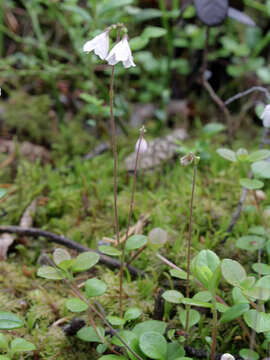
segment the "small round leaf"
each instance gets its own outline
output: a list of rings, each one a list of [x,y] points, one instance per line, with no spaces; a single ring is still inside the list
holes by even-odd
[[[135,250],[140,248],[144,246],[147,242],[147,237],[143,235],[136,234],[128,238],[126,244],[126,250],[129,251]]]
[[[66,302],[66,307],[72,312],[76,312],[74,313],[86,311],[88,308],[88,304],[87,304],[81,300],[75,297],[71,298],[69,298]]]
[[[87,342],[95,342],[102,343],[101,339],[97,334],[95,330],[92,326],[85,326],[79,330],[76,335],[79,339],[84,341]],[[98,326],[97,329],[100,335],[104,338],[105,334],[105,329],[101,327]]]
[[[102,281],[96,278],[92,278],[92,279],[87,280],[85,284],[86,296],[88,298],[94,297],[95,296],[99,296],[105,293],[107,288],[107,285]]]
[[[98,247],[99,251],[104,254],[110,256],[120,256],[122,252],[117,249],[111,246],[107,245],[102,245]]]
[[[156,332],[152,331],[144,333],[140,336],[139,343],[140,349],[142,350],[145,355],[152,359],[165,360],[167,355],[167,342],[164,336],[163,336]]]
[[[53,255],[53,259],[56,265],[58,265],[63,261],[72,259],[71,258],[71,257],[67,250],[61,248],[57,248],[54,252]]]
[[[117,316],[107,316],[106,318],[107,322],[108,320],[110,324],[114,326],[120,326],[125,324],[126,320],[121,318]]]
[[[139,318],[141,316],[142,312],[139,308],[134,307],[129,309],[125,312],[124,317],[124,318],[127,322],[129,320],[133,320]]]
[[[250,190],[252,190],[261,189],[264,185],[265,184],[261,181],[256,179],[243,178],[239,180],[239,182],[241,186],[246,188]]]
[[[64,278],[60,271],[50,266],[42,266],[38,269],[37,274],[37,275],[43,278],[54,280],[61,280]]]
[[[269,314],[262,312],[258,312],[254,309],[253,309],[244,313],[244,319],[246,322],[248,326],[249,326],[258,333],[270,331],[270,314]]]
[[[189,329],[193,326],[197,324],[200,320],[200,316],[199,312],[193,309],[190,309],[189,312],[189,316],[188,329]],[[187,310],[181,310],[179,315],[179,319],[184,328],[186,324],[186,322]]]
[[[10,346],[13,353],[29,351],[31,351],[35,350],[35,345],[30,342],[25,340],[22,338],[16,338],[11,342],[11,346]]]
[[[75,272],[79,272],[87,270],[91,268],[98,263],[99,259],[100,259],[100,255],[94,252],[89,252],[91,251],[87,252],[84,252],[77,256],[72,266],[72,271]]]
[[[181,292],[174,290],[166,290],[162,295],[163,298],[167,301],[171,303],[173,303],[177,304],[181,303],[181,299],[184,297],[181,293]]]

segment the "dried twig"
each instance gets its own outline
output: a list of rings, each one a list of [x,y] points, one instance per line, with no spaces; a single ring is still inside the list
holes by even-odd
[[[259,86],[255,86],[250,88],[245,91],[239,93],[226,100],[224,103],[226,105],[228,105],[234,101],[239,99],[240,98],[245,96],[255,91],[259,91],[264,93],[267,99],[270,101],[270,93],[266,88]]]
[[[119,268],[120,264],[118,260],[111,258],[110,257],[88,248],[65,237],[54,233],[36,228],[23,228],[19,226],[0,226],[0,233],[19,234],[17,235],[25,236],[40,237],[44,237],[50,241],[62,245],[79,252],[92,251],[96,252],[100,254],[100,263],[108,266],[112,268]],[[144,273],[132,266],[128,266],[128,269],[131,274],[135,276],[144,276]]]

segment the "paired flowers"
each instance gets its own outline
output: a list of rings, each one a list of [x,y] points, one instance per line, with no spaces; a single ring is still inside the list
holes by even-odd
[[[124,35],[122,39],[112,48],[109,53],[109,34],[110,30],[108,29],[103,32],[91,40],[86,42],[83,47],[83,51],[88,53],[94,50],[94,53],[99,56],[102,60],[106,60],[112,66],[116,64],[121,61],[125,68],[134,67],[136,66],[133,60],[133,58],[129,44],[127,35]]]

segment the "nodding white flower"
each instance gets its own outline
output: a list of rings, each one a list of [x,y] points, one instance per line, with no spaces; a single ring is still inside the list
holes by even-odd
[[[263,113],[261,114],[261,118],[263,121],[263,126],[267,128],[270,128],[270,104],[266,105],[268,106],[265,106]]]
[[[146,152],[148,147],[146,140],[143,137],[140,142],[140,139],[137,140],[135,147],[135,152],[138,152],[139,150],[139,154],[142,154]]]
[[[94,53],[100,57],[103,60],[107,57],[109,49],[109,32],[110,31],[106,30],[105,31],[95,37],[91,40],[86,42],[83,47],[83,51],[88,53],[94,50]]]
[[[135,67],[136,66],[133,60],[133,58],[130,47],[128,41],[127,35],[125,35],[122,39],[122,40],[117,43],[111,50],[108,55],[106,59],[108,61],[109,65],[114,65],[121,61],[122,62],[124,67],[127,68],[131,67],[131,66]]]
[[[235,360],[234,356],[230,355],[232,354],[226,353],[222,355],[221,360]]]

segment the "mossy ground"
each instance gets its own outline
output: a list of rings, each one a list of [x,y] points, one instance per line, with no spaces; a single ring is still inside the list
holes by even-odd
[[[95,248],[104,236],[114,237],[113,214],[113,161],[110,151],[91,160],[83,161],[77,155],[67,156],[56,147],[54,154],[54,164],[42,166],[39,162],[32,164],[23,159],[18,160],[15,173],[9,168],[0,169],[1,183],[10,184],[8,195],[1,201],[1,207],[7,213],[1,217],[1,224],[17,225],[23,212],[33,199],[39,197],[39,203],[34,219],[34,226],[64,235],[88,247]],[[0,263],[0,305],[2,310],[8,310],[20,314],[26,323],[23,329],[8,332],[10,336],[21,335],[36,344],[37,350],[34,359],[93,359],[98,356],[90,345],[69,337],[65,337],[61,329],[52,324],[63,316],[67,321],[74,316],[65,307],[65,300],[70,294],[68,289],[60,282],[46,281],[37,277],[38,259],[42,251],[52,251],[58,245],[49,245],[45,239],[19,239],[9,252],[8,261]],[[249,262],[250,254],[240,253],[234,244],[237,237],[246,233],[248,226],[261,224],[255,209],[252,197],[248,197],[244,210],[225,245],[219,246],[241,194],[241,188],[237,179],[244,176],[244,171],[220,158],[215,151],[224,142],[225,136],[221,134],[207,140],[205,150],[208,154],[208,160],[201,160],[199,165],[194,204],[194,220],[192,242],[192,253],[196,254],[200,250],[206,248],[215,250],[221,257],[238,258],[244,264]],[[168,231],[169,241],[160,252],[182,268],[186,268],[186,248],[189,207],[192,178],[192,166],[184,168],[177,162],[166,164],[150,173],[138,174],[132,223],[136,222],[141,214],[150,214],[150,224],[143,230],[146,235],[152,228],[160,227]],[[135,266],[145,271],[147,275],[144,279],[126,279],[124,307],[135,305],[143,309],[143,319],[150,318],[154,308],[154,296],[159,287],[170,284],[167,280],[168,268],[162,264],[152,251],[146,249],[138,259],[133,262]],[[121,137],[119,149],[119,173],[118,196],[120,229],[124,231],[126,226],[132,182],[132,177],[125,173],[123,158],[134,149],[129,146],[136,141],[137,134],[133,134],[129,138]],[[119,315],[118,294],[118,272],[99,265],[93,273],[108,284],[108,291],[98,299],[107,314]],[[233,329],[223,329],[227,334],[227,341],[223,336],[218,339],[218,352],[234,350],[242,340],[235,337],[240,331],[236,322]],[[204,318],[199,326],[201,337],[197,338],[194,332],[191,337],[194,346],[209,347],[204,337],[211,336],[211,326],[203,326],[203,320],[210,324],[210,319]],[[250,149],[250,140],[246,134],[240,134],[234,139],[233,148],[243,146],[249,150],[256,149],[256,143]],[[195,130],[186,146],[193,147],[198,134]],[[78,278],[79,283],[92,276],[91,272]],[[151,129],[146,136],[151,137]],[[181,326],[175,317],[175,323]],[[32,357],[25,355],[26,359]]]

